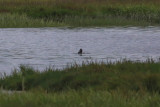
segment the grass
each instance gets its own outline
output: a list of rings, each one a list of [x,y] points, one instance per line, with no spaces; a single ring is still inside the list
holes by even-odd
[[[11,23],[13,20],[16,24],[11,24],[6,21],[8,20],[3,20],[4,24],[0,26],[1,27],[35,27],[42,27],[63,26],[70,26],[75,27],[80,26],[84,27],[91,26],[127,26],[125,25],[138,26],[159,25],[160,23],[160,10],[159,6],[160,2],[157,0],[151,0],[153,1],[145,0],[128,0],[130,1],[124,0],[98,0],[100,1],[94,0],[60,0],[13,0],[0,0],[0,13],[3,18],[6,14],[10,14],[8,17]],[[19,17],[24,17],[25,15],[25,18],[21,18],[22,22],[30,21],[30,25],[23,23],[22,24],[18,22],[17,18],[12,19],[15,16]],[[43,21],[43,24],[42,24],[34,23],[38,21],[37,20]]]
[[[142,21],[136,22],[138,21],[129,20],[124,19],[126,18],[119,17],[118,19],[116,18],[107,17],[103,18],[94,18],[96,19],[89,17],[71,16],[65,16],[65,17],[62,22],[52,20],[48,20],[41,18],[34,19],[34,18],[29,17],[25,14],[21,15],[17,14],[6,13],[8,14],[0,14],[0,28],[26,28],[31,27],[29,28],[36,27],[60,27],[64,26],[71,27],[93,27],[98,26],[102,27],[111,26],[140,26],[155,25],[157,24],[152,24],[148,22]],[[58,20],[58,17],[57,18]]]
[[[61,26],[64,24],[62,23],[54,22],[50,20],[46,21],[48,20],[40,19],[35,19],[31,18],[24,14],[25,15],[14,14],[8,13],[6,14],[0,14],[0,28],[13,28],[28,27],[43,27],[47,26],[50,27]]]
[[[21,90],[23,89],[28,90],[41,89],[48,92],[59,92],[64,91],[70,89],[78,90],[90,88],[94,90],[106,90],[110,91],[115,90],[138,91],[144,91],[152,93],[156,92],[160,93],[160,62],[149,61],[147,62],[142,62],[122,61],[124,62],[111,63],[107,64],[101,63],[96,63],[82,64],[81,66],[76,64],[71,67],[67,68],[63,70],[57,70],[49,68],[41,72],[30,67],[20,66],[20,70],[16,70],[10,75],[4,76],[0,81],[0,86],[4,88],[2,89],[9,90]]]
[[[62,70],[48,68],[43,71],[34,70],[33,68],[21,65],[19,70],[15,70],[9,75],[3,75],[0,80],[0,85],[3,90],[0,91],[0,106],[5,107],[28,107],[26,106],[35,107],[50,107],[54,106],[59,107],[81,107],[79,106],[87,107],[91,107],[89,106],[96,107],[98,106],[105,107],[159,107],[160,105],[160,61],[156,62],[151,59],[144,62],[134,62],[125,60],[121,61],[118,61],[114,63],[108,62],[107,64],[103,63],[87,62],[80,65],[74,64]],[[13,90],[11,91],[19,90],[23,90],[21,93],[15,92],[10,93],[2,91],[5,90]]]
[[[29,107],[27,106],[34,107],[54,107],[52,106],[61,107],[92,107],[136,107],[159,107],[160,105],[160,95],[156,93],[152,95],[150,94],[141,95],[141,94],[133,92],[128,93],[124,93],[122,94],[121,92],[117,91],[111,93],[106,91],[98,91],[98,92],[88,89],[89,90],[85,90],[77,91],[71,90],[67,92],[57,93],[53,93],[49,94],[36,92],[30,92],[18,94],[17,93],[8,95],[9,94],[0,94],[0,106],[3,107]]]

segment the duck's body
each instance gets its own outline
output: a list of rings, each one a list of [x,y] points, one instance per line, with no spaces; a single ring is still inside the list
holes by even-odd
[[[81,48],[78,52],[78,54],[82,54],[83,50]]]

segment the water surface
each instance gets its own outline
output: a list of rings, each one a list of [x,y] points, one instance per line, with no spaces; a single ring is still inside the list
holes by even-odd
[[[49,66],[57,68],[64,68],[68,64],[76,62],[79,63],[86,60],[91,61],[104,61],[111,60],[113,61],[125,58],[132,60],[140,60],[142,61],[152,57],[156,59],[160,57],[160,27],[145,27],[147,28],[131,27],[126,28],[118,27],[113,28],[76,28],[72,29],[66,28],[6,28],[0,29],[0,72],[4,72],[8,73],[15,68],[16,68],[21,64],[25,64],[30,65],[40,70],[44,69]],[[81,56],[76,53],[81,47],[84,51],[86,53]]]

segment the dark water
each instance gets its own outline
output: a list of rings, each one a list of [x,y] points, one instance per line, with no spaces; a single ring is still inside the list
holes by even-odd
[[[76,62],[79,63],[86,60],[91,61],[104,61],[111,60],[113,61],[125,58],[132,60],[145,60],[148,58],[155,58],[155,59],[160,57],[160,27],[150,27],[144,28],[132,27],[124,28],[118,27],[113,28],[76,28],[72,29],[62,28],[14,28],[0,29],[0,72],[4,72],[8,73],[15,68],[16,68],[21,64],[25,64],[30,65],[40,70],[44,69],[49,66],[53,66],[56,68],[64,68],[68,64]],[[81,47],[84,51],[86,53],[81,56],[76,53]]]

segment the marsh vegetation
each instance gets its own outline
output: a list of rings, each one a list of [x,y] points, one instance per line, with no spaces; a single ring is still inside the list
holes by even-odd
[[[107,64],[103,63],[87,62],[80,65],[74,64],[66,69],[60,70],[56,69],[48,68],[43,71],[39,71],[29,67],[21,65],[19,70],[14,70],[11,75],[3,75],[0,81],[0,86],[5,90],[25,90],[25,92],[20,93],[13,93],[9,95],[1,93],[0,96],[0,105],[2,106],[9,107],[11,103],[15,105],[19,104],[23,107],[25,107],[29,104],[36,107],[41,106],[47,105],[48,107],[53,106],[82,106],[80,105],[87,106],[114,106],[121,105],[121,107],[133,106],[142,107],[149,107],[154,105],[154,107],[159,107],[160,105],[160,62],[156,62],[151,59],[144,62],[134,62],[125,60],[114,63],[108,62]]]
[[[136,1],[130,0],[131,1],[123,0],[124,1],[118,0],[98,0],[100,1],[94,0],[76,0],[78,1],[72,0],[26,0],[28,1],[22,0],[13,0],[15,1],[9,0],[1,0],[0,3],[0,13],[1,17],[0,20],[4,20],[2,21],[4,22],[0,21],[0,27],[42,27],[63,26],[70,26],[74,27],[81,26],[127,26],[125,25],[132,26],[140,26],[159,25],[160,21],[159,22],[160,10],[159,6],[160,2],[157,0],[151,0],[153,1],[143,0]],[[23,23],[18,22],[20,18]],[[7,18],[3,18],[6,16],[7,14]],[[14,23],[11,22],[13,21]]]

